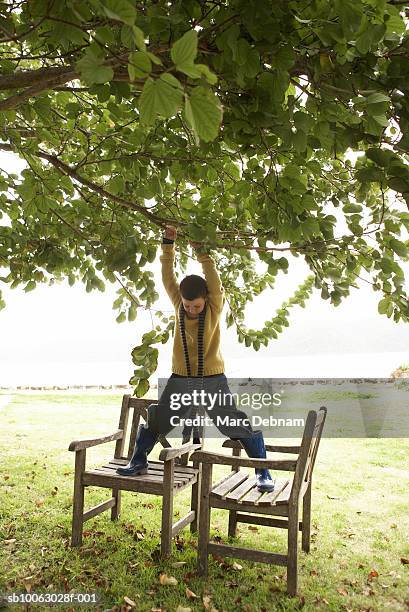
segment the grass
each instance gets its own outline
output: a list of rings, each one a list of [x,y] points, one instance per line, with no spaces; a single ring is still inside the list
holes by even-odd
[[[117,427],[121,394],[12,393],[9,403],[0,408],[0,594],[30,590],[35,593],[80,591],[101,593],[100,606],[71,608],[83,610],[127,610],[125,596],[134,602],[138,611],[164,610],[174,612],[180,607],[196,611],[215,608],[220,611],[257,612],[276,610],[409,610],[409,566],[400,561],[409,557],[408,468],[408,439],[322,439],[314,472],[311,553],[299,555],[299,597],[289,598],[285,592],[286,568],[241,561],[210,559],[208,580],[196,576],[196,539],[186,528],[174,542],[172,558],[164,562],[158,558],[161,498],[123,492],[122,514],[118,522],[111,522],[108,511],[84,524],[84,542],[82,548],[70,549],[71,510],[74,467],[74,454],[66,451],[71,440],[111,433]],[[236,544],[286,553],[286,531],[240,524]],[[114,442],[87,450],[87,467],[96,466],[113,455]],[[227,512],[213,511],[211,520],[213,536],[227,542]],[[108,498],[108,491],[89,487],[86,491],[86,509]],[[175,498],[175,512],[181,515],[189,506],[189,492],[184,492]],[[177,579],[177,585],[161,585],[159,578],[161,571]],[[207,447],[220,447],[220,440],[207,443]],[[186,587],[199,597],[187,597]],[[50,609],[34,605],[35,610]],[[55,606],[55,610],[68,608]]]

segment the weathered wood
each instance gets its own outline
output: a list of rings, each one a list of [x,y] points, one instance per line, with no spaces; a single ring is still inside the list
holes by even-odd
[[[237,522],[274,527],[288,529],[288,520],[283,518],[276,518],[265,516],[250,515],[244,514],[237,512]],[[303,526],[302,521],[299,521],[299,531],[302,531]]]
[[[177,486],[184,484],[193,480],[195,475],[191,473],[185,473],[175,472],[175,482]],[[94,471],[105,474],[109,476],[117,476],[116,468],[112,466],[104,466],[100,467],[96,467]],[[158,469],[149,465],[148,468],[147,476],[155,476],[162,479],[164,474],[164,469]],[[145,475],[139,475],[139,478],[141,478]]]
[[[235,537],[237,528],[236,511],[230,509],[229,513],[228,526],[228,533],[229,537]],[[240,457],[242,448],[242,446],[239,442],[238,445],[233,447],[232,452],[233,457]],[[239,467],[232,466],[232,471],[237,472],[239,471]],[[232,443],[236,441],[231,440]]]
[[[136,439],[141,418],[140,410],[134,409],[131,428],[130,436],[129,440],[127,457],[129,461],[134,454],[135,448]]]
[[[252,476],[248,476],[247,479],[232,491],[229,491],[226,495],[226,499],[233,501],[238,501],[248,492],[254,487],[256,486],[256,476],[254,475]]]
[[[196,474],[197,470],[193,466],[187,465],[189,466],[180,466],[175,463],[175,473],[186,474]],[[116,469],[117,467],[121,466],[125,466],[128,462],[126,458],[115,458],[110,460],[108,464],[104,464],[107,466],[110,466]],[[152,460],[149,459],[149,468],[155,470],[163,470],[164,466],[163,462]]]
[[[287,576],[287,591],[288,595],[293,596],[297,595],[298,565],[298,504],[292,504],[289,506],[288,527],[287,539],[288,545]]]
[[[248,513],[267,514],[271,514],[279,516],[288,516],[288,505],[275,505],[263,506],[251,504],[238,503],[237,501],[230,501],[226,499],[221,499],[211,496],[211,506],[214,508],[219,508],[229,510],[234,510]]]
[[[276,498],[275,500],[275,504],[274,504],[276,507],[281,505],[288,506],[289,500],[291,495],[292,487],[292,481],[288,481],[288,484],[284,487]]]
[[[191,524],[195,517],[195,513],[194,511],[190,511],[183,517],[173,524],[171,530],[171,536],[173,537],[179,533],[179,531],[189,524]]]
[[[188,453],[197,450],[201,448],[201,445],[197,444],[185,444],[178,448],[175,447],[163,449],[160,453],[159,456],[160,461],[166,461],[172,459],[179,458]]]
[[[262,469],[265,468],[273,470],[295,471],[297,464],[297,460],[282,460],[260,459],[243,457],[243,458],[224,455],[206,451],[196,451],[191,458],[200,462],[225,465],[230,465],[236,467],[249,467]]]
[[[112,488],[112,493],[115,500],[115,504],[112,508],[111,513],[111,520],[114,521],[119,519],[121,512],[121,491],[118,489],[114,488],[113,490]]]
[[[276,518],[265,516],[258,516],[253,514],[249,515],[237,512],[237,522],[259,525],[281,528],[288,529],[288,520],[283,518],[283,519]],[[301,521],[299,521],[299,530],[302,531],[303,525]]]
[[[248,474],[244,472],[238,471],[240,472],[231,472],[228,478],[216,487],[212,488],[211,495],[217,497],[221,498],[226,497],[227,493],[239,485],[248,478]]]
[[[265,445],[267,451],[272,452],[276,452],[297,454],[300,452],[301,446],[299,445],[290,446],[284,445]],[[243,450],[243,448],[240,442],[235,440],[226,440],[222,445],[222,447]]]
[[[142,420],[146,422],[148,406],[154,401],[123,395],[118,430],[111,435],[93,439],[75,441],[70,444],[69,451],[76,451],[76,468],[74,480],[72,537],[72,546],[79,546],[82,542],[82,530],[84,521],[111,508],[111,519],[116,520],[120,517],[122,491],[128,491],[160,495],[163,496],[162,515],[163,536],[161,546],[164,555],[170,554],[172,535],[190,523],[193,530],[197,529],[199,499],[199,488],[198,479],[201,468],[200,464],[182,466],[176,464],[176,458],[181,455],[188,457],[188,452],[200,449],[201,445],[190,445],[165,452],[166,462],[157,461],[149,462],[148,473],[135,476],[122,476],[116,472],[117,468],[127,464],[134,450],[137,428]],[[114,458],[103,465],[91,470],[85,470],[85,448],[116,440]],[[172,526],[173,496],[188,487],[192,487],[191,511]],[[86,486],[96,486],[111,489],[113,495],[110,499],[95,506],[84,513],[84,491]],[[130,409],[133,409],[132,430],[129,436],[128,453],[124,453],[128,430]],[[171,447],[165,436],[160,436],[159,441],[166,449]],[[172,466],[172,477],[168,477],[169,466]]]
[[[287,499],[288,500],[290,492],[289,481],[288,479],[284,479],[280,480],[277,479],[275,483],[275,487],[274,491],[265,493],[257,502],[260,505],[274,505],[279,498],[280,504],[284,502],[286,498],[283,491],[288,490]]]
[[[285,555],[259,550],[232,546],[228,545],[218,544],[210,542],[208,545],[208,554],[212,554],[218,556],[223,556],[243,559],[253,561],[268,563],[276,565],[285,566],[287,563],[287,556]]]
[[[115,448],[114,456],[119,457],[123,455],[125,446],[126,437],[128,429],[129,413],[129,402],[130,396],[129,394],[125,394],[122,399],[122,403],[118,428],[119,430],[123,430],[124,433],[122,439],[117,440]]]
[[[252,459],[243,459],[237,456],[239,445],[231,441],[225,441],[224,446],[233,448],[233,457],[201,451],[195,452],[192,458],[202,465],[201,503],[198,554],[198,574],[207,574],[208,554],[233,557],[287,566],[287,593],[292,596],[297,595],[298,567],[298,531],[302,532],[303,549],[308,552],[310,543],[311,497],[312,472],[326,416],[326,408],[322,407],[319,416],[314,410],[308,413],[301,446],[284,447],[279,445],[266,446],[272,452],[300,452],[296,461],[276,461]],[[229,536],[235,536],[237,522],[287,529],[287,556],[266,551],[248,549],[209,542],[210,518],[211,507],[229,510]],[[296,472],[292,480],[286,478],[276,479],[274,492],[258,492],[254,477],[240,471],[239,467],[264,467]],[[214,464],[232,465],[233,470],[229,475],[211,488],[211,472]],[[299,521],[299,501],[303,499],[303,521]]]
[[[68,449],[70,451],[77,451],[82,450],[98,445],[109,442],[115,440],[121,439],[123,436],[123,430],[117,430],[117,431],[109,435],[97,438],[75,441],[71,442]]]
[[[303,524],[302,537],[302,550],[308,554],[310,550],[310,542],[311,520],[311,500],[312,482],[311,478],[309,484],[303,499],[302,524]]]
[[[83,523],[90,519],[99,514],[115,506],[116,501],[114,497],[103,502],[98,504],[87,511],[83,515]]]
[[[199,516],[200,498],[200,492],[199,487],[201,472],[201,465],[194,461],[193,467],[197,472],[197,478],[196,482],[192,485],[191,500],[191,511],[194,512],[194,518],[190,525],[190,533],[196,533],[198,529]]]
[[[76,451],[75,460],[74,488],[73,495],[73,507],[72,528],[71,547],[81,546],[82,542],[83,513],[84,509],[84,490],[83,475],[85,468],[86,456],[86,452],[85,448],[80,450]]]
[[[210,492],[212,481],[212,464],[203,464],[202,469],[200,489],[200,507],[199,528],[198,551],[198,562],[197,569],[199,575],[207,575],[208,563],[208,552],[210,525],[210,514],[211,510],[210,501]]]
[[[161,557],[168,557],[171,553],[172,533],[173,511],[174,474],[174,459],[171,459],[165,463],[164,470],[163,488],[162,517],[161,542]]]
[[[258,502],[262,497],[265,493],[264,492],[260,492],[257,488],[252,488],[242,499],[238,500],[239,505],[240,504],[257,504]]]

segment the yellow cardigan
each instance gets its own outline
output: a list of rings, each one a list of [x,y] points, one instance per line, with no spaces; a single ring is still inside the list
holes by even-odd
[[[220,348],[220,319],[225,300],[224,291],[214,263],[210,255],[203,253],[197,253],[197,259],[201,264],[209,292],[207,298],[207,310],[205,319],[204,338],[204,376],[224,373],[224,363]],[[160,257],[162,272],[162,281],[175,309],[176,318],[172,362],[172,373],[187,376],[185,361],[179,323],[178,312],[181,302],[181,297],[178,282],[175,275],[174,268],[175,248],[174,244],[162,244],[162,253]],[[190,319],[185,316],[185,323],[186,337],[192,376],[197,376],[197,351],[198,319]]]

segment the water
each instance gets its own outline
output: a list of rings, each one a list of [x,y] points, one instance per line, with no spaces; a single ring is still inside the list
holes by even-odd
[[[254,377],[325,378],[344,377],[348,378],[361,377],[386,378],[400,365],[409,362],[409,352],[380,352],[378,353],[346,353],[340,354],[332,353],[320,354],[261,357],[254,357],[254,353],[247,359],[239,358],[226,358],[226,375],[230,377],[250,376]],[[62,361],[56,362],[0,362],[0,387],[31,386],[110,385],[127,385],[133,373],[133,366],[130,360],[124,361],[97,362],[93,361],[83,362]],[[161,363],[151,383],[156,383],[158,377],[166,377],[170,375],[171,369],[170,361],[167,359]]]

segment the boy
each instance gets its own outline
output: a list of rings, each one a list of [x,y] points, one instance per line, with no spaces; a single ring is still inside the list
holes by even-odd
[[[195,275],[186,276],[179,285],[174,272],[175,241],[177,233],[176,227],[167,226],[163,239],[161,260],[163,283],[176,311],[176,320],[172,364],[172,373],[158,402],[149,406],[147,424],[138,429],[133,455],[127,466],[117,468],[117,474],[132,476],[147,473],[148,469],[147,454],[151,452],[160,435],[165,435],[173,429],[169,421],[175,414],[171,407],[171,396],[192,391],[192,385],[197,388],[200,383],[206,394],[210,394],[214,397],[231,396],[224,370],[224,363],[220,348],[220,319],[224,304],[224,291],[212,258],[206,253],[197,251],[197,259],[201,263],[205,278]],[[204,406],[209,416],[223,434],[232,439],[239,440],[249,457],[256,458],[267,458],[262,431],[253,431],[247,416],[244,412],[238,410],[233,401],[226,404],[216,402],[211,408]],[[274,482],[267,469],[256,469],[257,486],[260,491],[274,491]],[[178,417],[185,417],[192,408],[188,406],[179,406]],[[232,425],[224,424],[227,416]],[[218,423],[219,418],[223,423]]]

